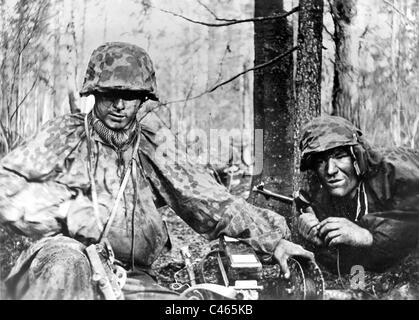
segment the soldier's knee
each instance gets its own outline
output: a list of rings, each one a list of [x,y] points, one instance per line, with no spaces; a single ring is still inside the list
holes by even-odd
[[[20,266],[8,280],[8,288],[10,296],[16,299],[59,299],[94,299],[94,292],[91,282],[91,270],[90,263],[87,257],[84,253],[84,246],[76,240],[59,236],[57,237],[43,239],[34,245],[33,249],[28,252],[28,256],[24,259]]]
[[[49,270],[49,274],[58,273],[64,274],[75,271],[79,274],[83,274],[90,275],[90,264],[88,259],[84,252],[84,246],[75,240],[68,238],[66,239],[61,239],[48,243],[40,250],[35,259],[33,265],[34,269],[39,269]]]

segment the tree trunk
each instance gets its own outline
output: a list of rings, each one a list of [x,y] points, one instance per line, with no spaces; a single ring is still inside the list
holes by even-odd
[[[314,117],[319,115],[321,111],[321,88],[322,56],[322,45],[323,39],[322,35],[323,27],[323,18],[324,0],[300,0],[299,22],[298,35],[298,46],[296,76],[295,84],[296,88],[296,99],[294,117],[293,121],[294,125],[294,161],[294,191],[298,191],[302,186],[304,189],[316,187],[314,180],[310,175],[306,174],[301,175],[299,170],[300,158],[299,144],[301,127],[305,122]]]
[[[294,162],[293,154],[294,149],[292,117],[293,110],[292,99],[292,54],[275,64],[254,72],[254,114],[255,142],[255,159],[252,186],[264,183],[267,189],[287,195],[292,195],[292,186]],[[260,65],[274,58],[293,46],[292,29],[285,18],[273,21],[255,22],[255,65]],[[255,205],[271,209],[286,217],[291,216],[291,206],[272,199],[267,200],[263,196],[252,193],[249,200]],[[282,0],[255,0],[255,17],[268,16],[284,13]],[[263,152],[257,151],[263,144]],[[259,141],[261,137],[263,134],[263,141]]]

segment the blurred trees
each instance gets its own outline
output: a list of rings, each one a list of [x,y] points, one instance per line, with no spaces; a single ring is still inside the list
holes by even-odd
[[[38,119],[34,116],[29,124],[25,119],[35,111],[25,108],[38,92],[38,88],[47,82],[46,73],[43,63],[48,55],[45,44],[49,41],[45,31],[48,27],[49,1],[43,0],[35,3],[27,0],[20,0],[10,9],[10,3],[3,0],[0,4],[2,13],[0,47],[1,101],[1,121],[2,151],[6,152],[15,146],[18,141],[27,133],[32,131]]]
[[[419,46],[419,3],[414,0],[399,0],[345,1],[335,0],[330,2],[331,13],[334,18],[332,23],[326,18],[326,29],[324,45],[327,49],[324,70],[324,90],[329,90],[330,82],[330,68],[335,70],[333,97],[333,102],[325,101],[323,108],[325,112],[342,115],[358,124],[372,142],[384,146],[404,146],[417,149],[419,138],[417,133],[419,121],[419,93],[419,70],[418,66]],[[330,59],[336,47],[336,59]]]
[[[41,0],[36,2],[27,0],[11,1],[2,0],[0,4],[1,8],[0,68],[1,80],[1,107],[0,111],[1,129],[1,153],[7,152],[18,144],[23,138],[36,132],[40,125],[53,117],[70,112],[77,112],[79,100],[77,95],[80,64],[84,62],[79,54],[81,43],[76,34],[75,5],[74,1],[58,0]]]
[[[159,88],[163,104],[158,110],[156,115],[177,137],[185,142],[191,152],[197,155],[206,163],[210,162],[216,169],[225,167],[228,163],[243,164],[245,161],[247,166],[251,164],[250,154],[253,122],[252,116],[253,74],[247,73],[212,92],[212,89],[224,81],[253,66],[253,42],[247,40],[253,37],[253,27],[251,23],[221,27],[210,27],[182,19],[173,14],[181,15],[199,21],[207,21],[219,23],[216,19],[240,19],[244,17],[253,18],[253,10],[252,1],[219,0],[215,1],[186,1],[175,3],[166,1],[151,1],[154,17],[159,17],[167,22],[157,25],[150,23],[142,23],[142,33],[156,35],[150,43],[151,55],[155,62]],[[174,13],[163,12],[158,9],[162,9]]]
[[[3,152],[13,147],[19,139],[35,132],[40,125],[54,116],[69,112],[86,111],[93,105],[91,99],[80,99],[78,95],[90,52],[104,41],[124,41],[133,42],[149,50],[156,67],[159,89],[163,104],[154,114],[161,126],[166,126],[207,158],[215,153],[204,154],[214,146],[202,137],[201,130],[207,134],[213,129],[224,129],[231,137],[230,145],[222,144],[213,161],[221,166],[228,162],[252,164],[251,147],[253,127],[253,73],[249,72],[212,92],[211,88],[241,72],[254,66],[253,22],[224,27],[212,28],[183,20],[159,9],[170,11],[202,21],[219,22],[254,17],[254,1],[222,0],[185,0],[177,2],[166,0],[128,0],[121,2],[90,0],[77,1],[63,0],[42,0],[35,2],[20,0],[0,0],[1,20],[0,50],[1,98],[0,120],[1,144]],[[383,145],[403,145],[417,148],[419,119],[418,112],[419,3],[414,0],[390,0],[352,1],[330,0],[325,4],[323,52],[322,95],[322,112],[342,115],[358,124],[374,142]],[[283,0],[285,12],[298,5],[299,0]],[[294,23],[294,38],[296,34],[298,14],[287,20]],[[229,155],[227,160],[220,155]]]

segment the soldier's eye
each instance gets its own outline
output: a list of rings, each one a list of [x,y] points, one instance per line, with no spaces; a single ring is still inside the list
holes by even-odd
[[[341,159],[349,156],[348,152],[345,151],[345,150],[341,150],[336,152],[331,156],[336,159]]]
[[[127,94],[127,95],[120,96],[121,99],[127,101],[129,101],[138,100],[138,96],[134,95]]]
[[[317,157],[313,159],[313,163],[315,167],[315,168],[319,168],[325,165],[326,161],[327,160],[322,157]]]

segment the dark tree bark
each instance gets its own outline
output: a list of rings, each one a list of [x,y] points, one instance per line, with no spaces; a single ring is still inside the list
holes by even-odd
[[[321,110],[321,82],[322,60],[322,44],[323,18],[324,0],[300,0],[298,43],[299,48],[297,56],[297,70],[295,83],[296,87],[296,100],[294,116],[294,132],[295,142],[294,146],[295,162],[294,187],[295,191],[299,190],[301,186],[306,187],[313,184],[310,178],[304,175],[300,175],[299,166],[300,160],[299,143],[301,126],[310,119],[320,114]]]
[[[265,188],[284,195],[290,196],[299,189],[302,183],[307,183],[307,177],[301,178],[299,170],[300,153],[298,147],[300,129],[303,123],[315,116],[320,115],[321,105],[322,32],[323,28],[323,0],[300,0],[297,66],[295,82],[295,101],[293,97],[293,73],[292,56],[287,57],[271,67],[255,72],[254,95],[255,130],[263,129],[263,171],[253,177],[252,187],[263,181]],[[264,63],[279,53],[292,46],[292,32],[287,20],[271,23],[255,23],[255,65]],[[287,218],[288,223],[293,227],[294,210],[290,205],[252,193],[250,199],[255,205],[272,209]],[[255,16],[278,14],[282,12],[282,1],[256,1]],[[256,153],[256,166],[261,157]],[[256,141],[255,148],[260,146],[261,141]]]
[[[292,82],[293,78],[292,55],[290,54],[275,64],[254,72],[254,114],[255,142],[255,165],[256,173],[252,181],[252,187],[262,182],[270,190],[287,195],[292,195],[292,186],[294,162],[293,156],[294,146],[292,119],[293,108],[292,99]],[[272,59],[291,48],[293,43],[292,28],[284,18],[274,21],[255,22],[255,65],[260,65]],[[268,200],[263,196],[252,192],[249,200],[256,205],[271,209],[286,217],[291,216],[291,206],[272,199]],[[255,0],[255,17],[269,16],[284,13],[282,0]],[[258,140],[258,132],[263,132],[263,141]],[[262,165],[262,172],[257,172],[260,167]],[[258,151],[263,145],[263,150]]]

